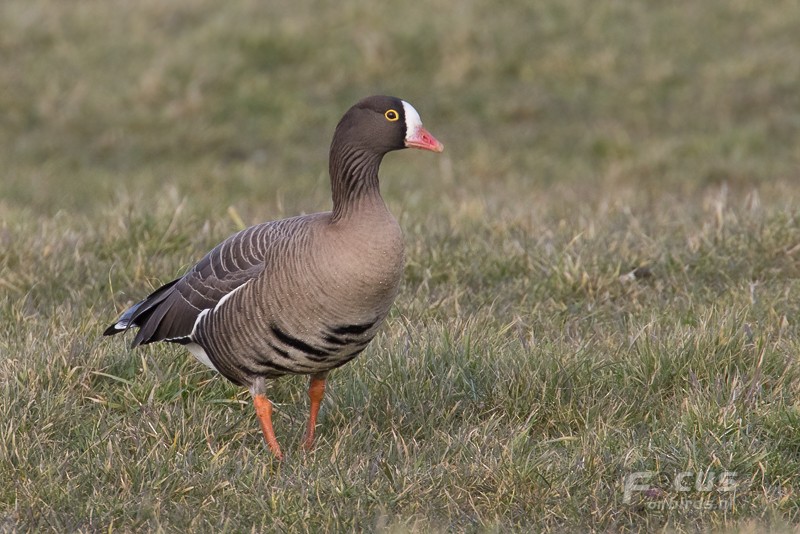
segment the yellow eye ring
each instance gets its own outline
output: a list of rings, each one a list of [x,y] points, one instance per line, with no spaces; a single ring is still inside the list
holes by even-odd
[[[390,109],[385,112],[385,117],[388,121],[393,122],[397,121],[399,118],[399,114],[396,110],[392,109]]]

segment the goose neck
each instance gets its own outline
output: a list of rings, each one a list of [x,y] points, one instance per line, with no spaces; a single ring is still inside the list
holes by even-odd
[[[338,220],[346,217],[353,212],[366,207],[377,205],[384,206],[383,201],[380,195],[378,173],[383,154],[353,146],[338,146],[334,144],[331,149],[329,170],[331,179],[333,206],[333,219]]]

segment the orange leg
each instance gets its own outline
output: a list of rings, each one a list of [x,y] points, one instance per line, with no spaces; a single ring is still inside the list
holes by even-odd
[[[303,445],[306,450],[310,450],[313,446],[316,422],[322,399],[324,395],[326,380],[324,376],[322,378],[316,377],[312,377],[310,381],[308,392],[311,403],[310,410],[310,415],[306,434]]]
[[[274,433],[272,422],[272,403],[268,400],[264,394],[259,393],[252,395],[257,416],[259,420],[264,438],[270,449],[277,459],[281,460],[283,457],[281,450]]]

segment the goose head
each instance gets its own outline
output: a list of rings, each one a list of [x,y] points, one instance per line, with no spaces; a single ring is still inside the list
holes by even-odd
[[[395,97],[378,95],[364,98],[347,111],[337,126],[334,140],[347,145],[370,149],[379,154],[384,154],[390,151],[406,148],[415,148],[437,152],[442,152],[444,147],[438,140],[423,127],[419,114],[410,103]]]

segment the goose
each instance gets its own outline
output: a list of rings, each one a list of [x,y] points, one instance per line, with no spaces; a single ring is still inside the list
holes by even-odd
[[[138,328],[131,347],[157,342],[179,343],[204,364],[237,385],[249,388],[266,445],[278,460],[284,458],[272,425],[272,404],[266,396],[266,381],[285,375],[309,375],[310,414],[303,442],[306,451],[313,447],[316,423],[329,371],[346,364],[363,351],[382,325],[399,291],[405,260],[403,234],[380,194],[378,169],[386,153],[408,147],[442,153],[443,145],[424,128],[416,108],[404,100],[388,96],[373,96],[360,100],[345,113],[336,127],[329,152],[329,170],[332,193],[332,210],[262,223],[233,234],[215,247],[181,277],[162,286],[126,310],[103,333],[108,336]]]

